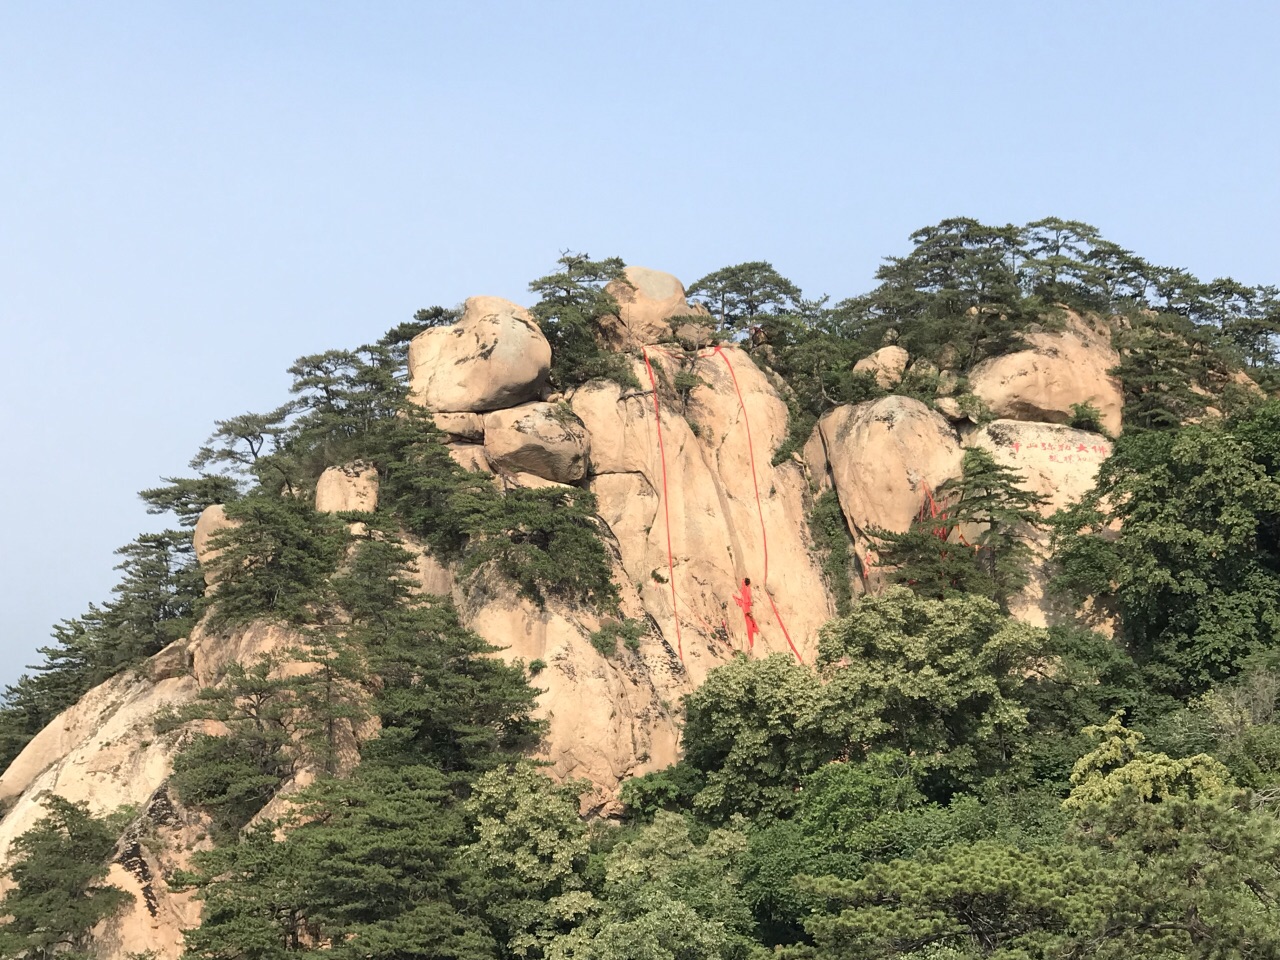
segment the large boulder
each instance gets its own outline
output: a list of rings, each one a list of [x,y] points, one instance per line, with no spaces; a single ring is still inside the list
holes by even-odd
[[[212,585],[216,579],[216,561],[221,552],[212,546],[213,537],[222,531],[234,528],[239,523],[227,517],[223,504],[215,504],[205,508],[198,519],[193,532],[193,545],[196,558],[201,568],[207,585]]]
[[[1029,349],[983,361],[969,372],[970,390],[983,400],[996,417],[1019,420],[1062,424],[1071,423],[1073,404],[1090,404],[1099,410],[1102,427],[1112,435],[1118,435],[1122,426],[1123,393],[1119,381],[1107,372],[1118,364],[1120,358],[1111,345],[1109,330],[1094,326],[1077,314],[1068,310],[1063,330],[1028,334]]]
[[[525,309],[500,297],[470,297],[457,324],[425,330],[410,343],[409,354],[411,399],[434,412],[461,412],[488,411],[512,406],[540,397],[550,370],[551,348],[537,324]]]
[[[1099,466],[1111,453],[1112,443],[1099,434],[1050,423],[1035,423],[1001,419],[985,425],[968,437],[966,445],[988,450],[997,461],[1024,474],[1026,488],[1046,498],[1046,504],[1042,511],[1046,516],[1078,500],[1093,489]]]
[[[876,401],[834,408],[822,417],[805,449],[810,468],[834,486],[850,528],[858,535],[876,527],[900,532],[908,529],[929,492],[959,473],[962,453],[957,434],[945,419],[916,399],[892,395]]]
[[[748,652],[745,622],[733,600],[744,577],[752,578],[756,600],[754,616],[761,630],[751,654],[788,653],[788,635],[807,663],[816,650],[818,629],[835,612],[807,534],[808,489],[802,466],[789,459],[774,466],[771,455],[788,436],[787,405],[764,373],[739,347],[727,347],[684,368],[700,381],[683,400],[667,381],[658,383],[663,455],[660,451],[653,396],[604,381],[588,383],[574,392],[570,402],[591,433],[593,471],[588,488],[597,498],[599,515],[616,539],[627,580],[637,588],[643,607],[673,652],[683,643],[682,672],[692,687],[737,651]],[[646,369],[639,363],[635,374],[647,384]]]
[[[673,275],[637,266],[630,266],[625,269],[625,281],[615,280],[606,285],[606,291],[617,300],[619,307],[618,315],[606,315],[597,322],[606,343],[616,349],[632,349],[657,342],[672,336],[672,318],[705,315],[705,310],[699,306],[690,307],[682,283]]]
[[[582,480],[590,470],[591,438],[582,422],[568,405],[537,402],[491,413],[485,417],[484,449],[490,463],[496,468],[513,473],[529,473],[558,483],[571,484]]]
[[[909,361],[909,354],[903,347],[893,345],[880,348],[870,355],[856,362],[854,366],[854,373],[869,373],[873,375],[878,386],[883,389],[890,389],[901,382]]]
[[[350,464],[327,468],[321,475],[317,483],[315,501],[316,511],[324,513],[359,512],[373,512],[377,506],[379,485],[376,467],[361,461],[356,461]]]

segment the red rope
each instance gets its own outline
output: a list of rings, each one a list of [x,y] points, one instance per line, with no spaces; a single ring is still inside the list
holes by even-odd
[[[759,491],[755,459],[748,414],[738,380],[732,364],[727,355],[718,344],[713,351],[724,360],[731,375],[742,412],[744,425],[746,430],[754,491],[761,532],[764,561],[764,573],[762,589],[769,601],[777,622],[783,633],[791,650],[799,662],[803,663],[801,655],[792,640],[773,599],[767,587],[769,567],[767,533]]]
[[[671,593],[679,659],[683,664],[682,636],[681,636],[674,578],[674,564],[671,539],[669,508],[668,481],[658,393],[655,376],[649,360],[647,349],[642,348],[645,363],[653,392],[653,398],[662,473],[664,519]]]

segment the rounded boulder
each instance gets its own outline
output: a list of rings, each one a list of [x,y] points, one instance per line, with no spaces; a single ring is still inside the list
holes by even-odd
[[[514,406],[541,396],[550,370],[551,350],[547,340],[527,310],[502,298],[484,296],[467,299],[461,319],[451,326],[428,329],[413,339],[409,349],[410,397],[423,406],[435,412],[483,412]]]
[[[590,471],[590,437],[584,425],[567,405],[536,402],[491,413],[485,417],[484,450],[492,466],[510,473],[527,473],[559,483],[572,484],[581,481]]]

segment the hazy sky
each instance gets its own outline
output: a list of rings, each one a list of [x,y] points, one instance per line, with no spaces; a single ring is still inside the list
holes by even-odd
[[[863,292],[881,256],[903,252],[911,230],[955,214],[1015,223],[1050,214],[1087,221],[1152,261],[1252,282],[1280,282],[1280,7],[1273,3],[691,2],[80,2],[8,0],[0,5],[0,421],[5,452],[0,477],[0,681],[13,680],[56,621],[110,595],[114,548],[154,525],[133,493],[180,472],[217,418],[276,406],[286,395],[284,370],[297,355],[367,342],[423,306],[487,292],[527,302],[525,287],[567,247],[671,271],[688,281],[725,264],[767,258],[811,295]]]

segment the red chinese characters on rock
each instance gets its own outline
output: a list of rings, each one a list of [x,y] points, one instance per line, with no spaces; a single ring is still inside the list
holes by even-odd
[[[1092,443],[1057,441],[1048,441],[1024,443],[1020,441],[1014,441],[1011,446],[1015,459],[1028,461],[1043,460],[1053,463],[1071,464],[1076,463],[1102,463],[1111,453],[1111,444],[1099,442]]]

